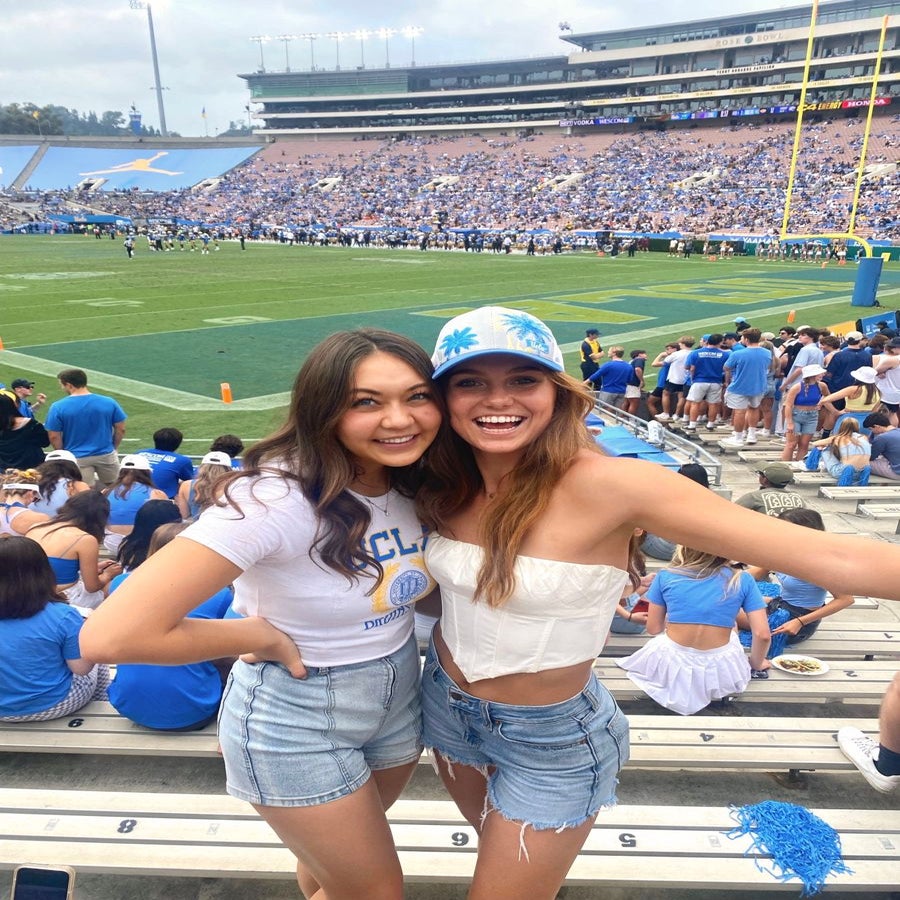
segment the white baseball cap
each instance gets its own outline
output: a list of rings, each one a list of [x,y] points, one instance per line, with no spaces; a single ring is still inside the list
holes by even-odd
[[[122,458],[119,467],[120,471],[126,469],[146,471],[152,471],[152,466],[148,458],[140,454],[128,454]]]
[[[524,311],[496,306],[485,306],[457,316],[447,322],[440,331],[432,359],[435,368],[434,377],[438,377],[463,362],[486,354],[505,353],[531,360],[557,372],[564,371],[563,355],[549,327],[536,317]]]
[[[63,449],[56,449],[46,453],[45,461],[63,460],[72,462],[77,464],[77,459],[74,454],[67,450]]]
[[[230,468],[232,465],[232,459],[228,454],[223,451],[210,451],[201,458],[201,465],[211,464],[225,466]]]

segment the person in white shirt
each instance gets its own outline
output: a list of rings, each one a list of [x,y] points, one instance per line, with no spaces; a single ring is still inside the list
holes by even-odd
[[[418,461],[438,433],[442,416],[426,353],[410,339],[384,331],[361,329],[332,335],[313,350],[298,374],[285,426],[245,454],[243,470],[224,477],[217,504],[207,508],[196,522],[138,568],[94,615],[82,637],[83,647],[116,662],[179,664],[244,654],[232,669],[220,712],[219,735],[230,794],[251,802],[298,859],[297,880],[305,896],[401,900],[404,880],[385,810],[396,800],[415,768],[422,749],[418,651],[413,632],[413,605],[434,589],[423,560],[424,534],[410,499],[419,481]],[[238,619],[206,620],[185,617],[192,608],[231,583]]]

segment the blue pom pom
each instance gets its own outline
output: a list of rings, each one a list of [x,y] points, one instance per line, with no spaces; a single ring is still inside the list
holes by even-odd
[[[731,816],[739,824],[725,835],[732,839],[748,834],[752,839],[752,845],[744,855],[754,855],[757,867],[781,882],[797,878],[803,882],[802,896],[810,896],[821,892],[829,874],[854,874],[842,859],[840,835],[824,821],[803,807],[781,802],[765,801],[759,804],[731,808]],[[772,867],[763,865],[763,856],[771,861]]]

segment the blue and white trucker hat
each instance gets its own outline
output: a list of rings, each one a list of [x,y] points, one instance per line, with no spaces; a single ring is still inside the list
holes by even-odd
[[[438,337],[432,360],[435,367],[434,378],[439,377],[460,363],[486,354],[502,352],[525,358],[558,372],[564,371],[563,356],[558,344],[550,329],[541,320],[526,312],[502,307],[486,306],[454,317],[444,325]]]

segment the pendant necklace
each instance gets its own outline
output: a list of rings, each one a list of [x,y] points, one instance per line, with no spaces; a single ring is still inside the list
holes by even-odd
[[[386,516],[388,515],[388,511],[390,495],[389,492],[381,496],[385,502],[383,507],[378,503],[375,502],[375,498],[365,495],[361,495],[365,501],[367,501],[370,505],[379,510]]]

